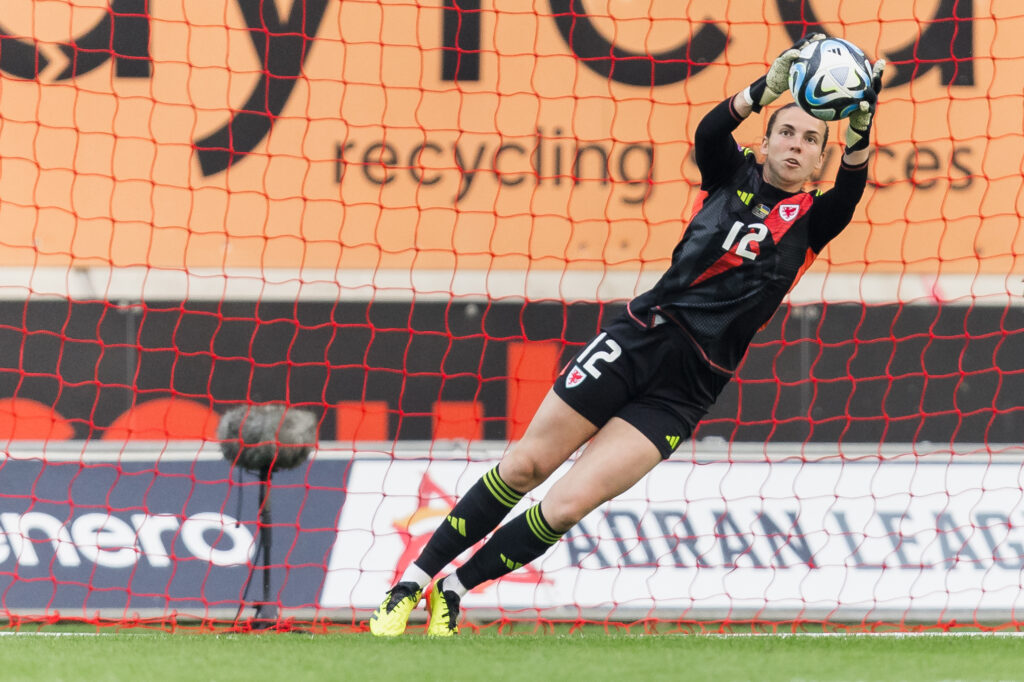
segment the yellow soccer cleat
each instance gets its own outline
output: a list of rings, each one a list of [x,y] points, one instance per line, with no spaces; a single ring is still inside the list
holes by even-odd
[[[448,637],[457,635],[459,631],[458,624],[458,619],[460,608],[460,597],[456,592],[443,589],[443,579],[434,584],[427,592],[427,606],[430,616],[427,631],[427,636]]]
[[[415,582],[399,582],[386,595],[383,602],[373,614],[369,620],[370,632],[375,636],[398,636],[405,632],[408,620],[412,611],[419,602],[423,591]]]

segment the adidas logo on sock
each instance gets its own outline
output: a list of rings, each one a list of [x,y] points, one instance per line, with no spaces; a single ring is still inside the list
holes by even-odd
[[[466,537],[466,520],[463,518],[454,517],[449,514],[446,518],[448,522],[461,536]]]
[[[501,553],[499,557],[502,562],[506,566],[511,570],[515,570],[523,566],[523,564],[515,561],[507,557],[505,554]]]

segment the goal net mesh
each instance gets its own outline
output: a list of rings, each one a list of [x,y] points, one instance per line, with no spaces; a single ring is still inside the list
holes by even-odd
[[[698,192],[693,133],[705,112],[764,73],[775,56],[807,32],[822,31],[888,60],[865,195],[850,226],[823,252],[754,343],[734,380],[691,439],[642,483],[588,516],[538,562],[469,594],[463,605],[472,627],[516,623],[643,623],[644,627],[710,629],[786,623],[788,627],[1014,627],[1021,604],[1024,333],[1021,49],[1024,15],[1013,2],[671,2],[667,0],[352,0],[212,0],[192,3],[137,0],[16,0],[0,8],[0,434],[0,615],[16,623],[73,619],[134,625],[363,627],[369,614],[458,498],[520,437],[563,363],[667,267]],[[269,476],[234,465],[221,455],[220,417],[235,408],[271,404],[313,413],[315,446],[305,463]],[[843,123],[834,123],[815,187],[830,188],[842,153]],[[759,152],[766,119],[754,115],[735,131],[737,142]]]

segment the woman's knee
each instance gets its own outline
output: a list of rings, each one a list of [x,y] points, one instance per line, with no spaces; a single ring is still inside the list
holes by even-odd
[[[511,488],[521,493],[526,493],[532,490],[545,481],[553,472],[557,465],[553,465],[550,457],[545,457],[521,441],[501,460],[498,466],[500,476]]]
[[[573,497],[567,497],[556,495],[547,495],[541,503],[541,511],[547,524],[554,530],[560,533],[566,532],[577,524],[592,510],[583,500]]]

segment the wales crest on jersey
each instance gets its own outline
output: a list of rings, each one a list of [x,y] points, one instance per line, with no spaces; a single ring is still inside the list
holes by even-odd
[[[799,214],[800,210],[800,206],[796,204],[781,204],[778,209],[780,217],[787,222],[793,221]]]

